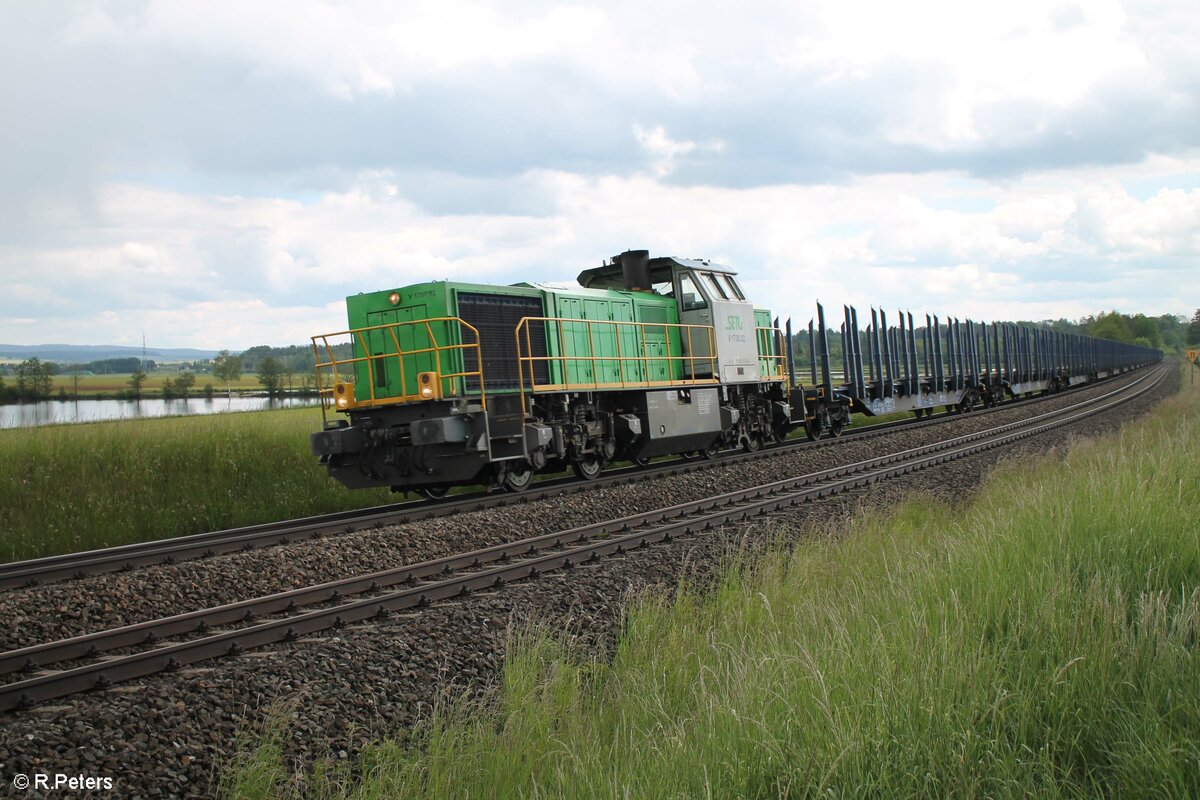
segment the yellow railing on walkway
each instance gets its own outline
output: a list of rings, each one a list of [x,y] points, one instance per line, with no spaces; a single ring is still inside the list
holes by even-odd
[[[567,391],[704,385],[717,384],[717,361],[714,329],[710,326],[685,324],[579,319],[555,317],[523,317],[515,328],[519,375],[518,385],[524,409],[526,392]],[[563,327],[569,324],[587,327],[587,353],[567,353],[567,333]],[[545,324],[547,355],[533,355],[532,324]],[[597,326],[601,329],[599,335],[613,337],[604,341],[615,341],[615,354],[596,354]],[[623,332],[632,332],[637,341],[639,352],[623,353]],[[663,354],[650,353],[647,333],[662,335]],[[678,330],[686,353],[671,353],[671,333]],[[665,380],[651,380],[651,365],[658,367],[667,365],[669,378]],[[570,365],[576,365],[575,374],[585,371],[580,367],[590,367],[591,380],[572,380]],[[687,363],[691,377],[674,377],[673,365]],[[537,364],[545,364],[548,382],[539,384],[537,378]],[[600,380],[603,366],[611,374],[615,365],[615,380]],[[640,365],[641,379],[632,379],[630,364]],[[560,368],[559,380],[549,380],[552,365]],[[707,354],[696,355],[696,344],[707,344]],[[702,372],[706,367],[712,377],[695,377],[699,367]],[[557,352],[551,355],[549,344],[557,343]],[[571,332],[573,338],[579,333],[578,329]]]
[[[408,382],[405,373],[405,358],[432,352],[437,383],[437,397],[457,396],[457,379],[474,377],[479,380],[480,403],[486,409],[481,352],[478,329],[458,317],[438,317],[428,319],[396,322],[313,336],[312,341],[316,364],[316,379],[324,416],[327,409],[335,407],[339,410],[405,403],[430,399],[419,384],[415,392],[406,394]],[[379,396],[376,390],[376,370],[384,368],[387,363],[397,363],[399,394]],[[349,372],[346,382],[353,387],[356,381],[358,370],[354,365],[366,363],[369,390],[369,398],[360,398],[345,392],[341,369]],[[442,353],[474,351],[477,370],[466,370],[466,358],[462,359],[462,371],[444,372]],[[401,346],[398,330],[407,327],[425,331],[428,345],[406,348]],[[329,338],[349,336],[356,352],[364,354],[347,358],[337,358]],[[382,353],[371,353],[367,335],[374,331],[386,331],[388,335],[381,339],[393,348]],[[453,323],[457,323],[460,339],[464,330],[473,335],[474,342],[450,342]],[[445,343],[439,343],[434,326],[444,332]],[[340,384],[343,388],[340,397],[335,397]],[[421,370],[416,370],[413,379],[417,380]]]
[[[787,375],[786,362],[786,356],[783,352],[783,332],[777,327],[765,327],[761,326],[756,329],[760,366],[766,366],[759,378],[764,381],[785,380]]]

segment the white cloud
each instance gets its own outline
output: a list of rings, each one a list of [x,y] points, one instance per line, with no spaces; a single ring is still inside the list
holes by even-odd
[[[719,139],[698,145],[695,141],[679,141],[672,139],[661,125],[648,128],[636,123],[633,127],[634,137],[651,158],[651,171],[657,177],[662,178],[674,171],[678,157],[695,152],[720,153],[726,146]]]

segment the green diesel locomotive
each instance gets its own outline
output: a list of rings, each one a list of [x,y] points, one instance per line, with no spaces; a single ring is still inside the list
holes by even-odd
[[[312,451],[336,478],[351,488],[382,486],[437,497],[454,485],[485,484],[518,491],[528,487],[535,472],[572,468],[582,479],[595,478],[610,461],[691,452],[710,457],[722,448],[740,445],[750,451],[804,423],[802,394],[788,391],[782,333],[771,326],[770,313],[749,302],[732,269],[704,260],[658,257],[641,250],[624,252],[602,266],[580,272],[576,289],[533,284],[498,286],[439,281],[351,296],[346,300],[350,330],[313,337],[324,409],[343,413],[312,435]],[[348,338],[351,348],[334,347]]]

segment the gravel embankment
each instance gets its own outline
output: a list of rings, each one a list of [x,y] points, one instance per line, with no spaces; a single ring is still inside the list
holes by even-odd
[[[968,415],[916,430],[902,430],[860,441],[851,438],[826,447],[806,448],[749,463],[716,467],[692,473],[523,503],[514,506],[397,525],[171,565],[162,565],[0,593],[0,651],[16,648],[385,569],[702,498],[849,463],[1022,419],[1108,392],[1134,379],[1125,376],[1089,389],[983,415]]]
[[[479,689],[494,678],[512,630],[524,628],[531,620],[595,640],[609,640],[618,629],[621,610],[632,591],[672,589],[681,577],[703,578],[719,557],[740,546],[760,544],[773,535],[794,538],[867,507],[885,507],[916,491],[959,501],[970,495],[988,470],[1000,459],[1046,454],[1077,436],[1111,431],[1176,389],[1177,373],[1150,395],[1117,410],[1000,451],[993,451],[793,510],[769,520],[726,527],[529,582],[366,625],[131,684],[0,717],[0,772],[5,792],[14,773],[58,772],[113,776],[116,796],[211,796],[218,775],[237,748],[237,731],[258,728],[268,708],[287,707],[293,717],[287,755],[299,765],[321,757],[347,758],[370,739],[404,730],[442,696]],[[553,502],[505,510],[469,524],[459,517],[420,526],[455,532],[413,544],[396,562],[476,545],[508,535],[514,537],[555,526],[550,517],[577,522],[582,514],[597,518],[694,496],[711,493],[920,443],[900,432],[885,439],[787,456],[755,465],[755,477],[717,475],[742,470],[723,470],[620,489],[602,499],[589,494],[566,498],[564,508]],[[243,580],[272,564],[310,563],[292,576],[304,583],[309,569],[324,569],[314,551],[350,543],[356,555],[378,546],[389,554],[372,553],[363,563],[374,569],[393,551],[403,550],[398,535],[407,525],[392,530],[251,554],[116,577],[143,581],[135,591],[154,591],[180,604],[203,581]],[[950,425],[991,427],[1004,415],[956,420]],[[192,583],[171,591],[169,585],[184,568],[199,570]],[[48,595],[23,592],[25,613],[34,614]],[[68,596],[105,579],[92,579],[57,588]],[[338,556],[341,564],[357,563],[361,555]],[[205,591],[222,595],[228,587],[204,586]]]

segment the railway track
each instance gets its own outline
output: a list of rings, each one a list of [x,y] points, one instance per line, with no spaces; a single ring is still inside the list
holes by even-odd
[[[473,492],[442,501],[414,501],[173,538],[0,564],[0,590],[25,587],[160,564],[167,564],[295,542],[331,534],[344,533],[533,501],[603,486],[611,486],[703,470],[776,455],[802,448],[827,446],[845,439],[881,436],[901,428],[912,429],[938,424],[961,415],[942,413],[929,418],[900,420],[848,431],[839,439],[782,442],[754,453],[727,452],[710,461],[678,459],[642,466],[631,466],[607,471],[595,480],[584,482],[569,476],[541,481],[519,494],[496,491]],[[974,417],[1045,398],[1037,397],[1009,401],[993,408],[970,412]],[[1096,385],[1086,384],[1052,396],[1058,397]]]
[[[778,510],[913,471],[925,469],[1042,433],[1111,409],[1153,390],[1167,373],[1161,367],[1103,395],[1027,419],[830,469],[594,524],[383,571],[24,648],[0,654],[0,674],[19,677],[0,687],[0,710],[9,710],[229,655],[327,630],[534,577],[552,570],[565,569],[698,531]]]

